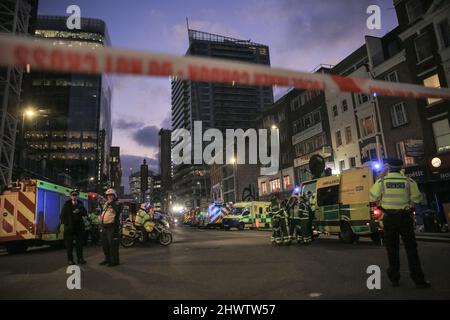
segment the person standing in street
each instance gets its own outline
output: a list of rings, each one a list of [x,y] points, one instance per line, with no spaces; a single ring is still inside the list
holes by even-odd
[[[383,214],[384,234],[385,244],[387,251],[389,266],[387,272],[388,276],[394,287],[398,287],[400,278],[399,238],[401,235],[407,255],[411,278],[415,283],[417,288],[426,288],[430,287],[430,283],[426,280],[423,272],[418,254],[414,230],[414,222],[413,217],[414,205],[421,202],[422,196],[415,181],[401,174],[403,162],[398,159],[387,159],[388,173],[376,180],[370,191],[370,195],[371,201],[378,203]]]
[[[65,202],[60,215],[60,222],[64,227],[64,240],[67,251],[68,265],[74,265],[73,253],[74,241],[76,250],[78,264],[87,264],[83,257],[84,227],[84,220],[87,216],[87,212],[82,202],[78,199],[79,193],[76,189],[70,192],[70,199]]]
[[[299,217],[300,219],[298,208],[298,199],[296,196],[292,196],[289,200],[288,205],[289,225],[289,229],[290,237],[291,241],[296,240],[300,243],[300,222]]]
[[[107,200],[103,207],[102,213],[100,217],[101,229],[101,236],[105,260],[99,264],[102,265],[107,265],[111,268],[120,264],[119,259],[119,239],[120,217],[120,208],[118,204],[117,194],[115,190],[110,188],[105,193]]]
[[[272,195],[269,215],[271,218],[272,231],[271,242],[274,244],[282,244],[283,242],[283,237],[281,227],[282,211],[281,202],[279,196],[280,195],[274,194],[276,195]]]
[[[297,208],[297,213],[299,221],[300,231],[300,235],[298,239],[299,243],[308,244],[312,243],[312,236],[311,219],[310,214],[311,210],[304,196],[300,196]]]

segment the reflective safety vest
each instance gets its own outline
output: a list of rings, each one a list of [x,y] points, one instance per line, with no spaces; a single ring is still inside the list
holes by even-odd
[[[270,207],[270,211],[269,215],[272,217],[277,218],[282,218],[287,217],[287,214],[285,210],[277,203],[272,203]]]
[[[390,210],[395,210],[410,209],[413,203],[420,203],[422,199],[422,196],[415,181],[397,172],[392,172],[383,177],[376,180],[376,181],[369,191],[370,200],[374,202],[378,202],[382,208]]]
[[[141,209],[139,209],[136,215],[135,221],[135,225],[138,226],[143,226],[146,221],[149,220],[150,220],[150,216],[145,210]]]
[[[316,200],[315,195],[311,195],[309,199],[309,205],[311,209],[312,210],[314,211],[315,210]]]
[[[294,219],[304,219],[309,218],[309,209],[306,203],[305,202],[301,202],[297,204],[296,204],[292,210],[292,214],[291,218]]]
[[[100,223],[99,216],[95,213],[93,212],[88,215],[88,219],[89,218],[91,224],[94,225],[99,225]]]

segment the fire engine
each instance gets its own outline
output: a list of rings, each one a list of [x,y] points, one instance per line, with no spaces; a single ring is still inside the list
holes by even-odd
[[[9,253],[16,253],[25,252],[29,246],[50,245],[58,245],[62,243],[63,237],[63,227],[60,223],[60,214],[62,207],[69,196],[72,189],[61,186],[40,180],[31,179],[18,181],[9,186],[0,196],[0,245],[5,246]],[[88,195],[85,193],[80,193],[79,198],[83,203],[86,208],[88,208]]]

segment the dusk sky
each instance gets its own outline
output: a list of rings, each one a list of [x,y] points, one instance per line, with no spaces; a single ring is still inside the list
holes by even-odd
[[[392,0],[230,0],[226,1],[140,0],[114,1],[100,0],[39,0],[39,14],[66,15],[66,8],[73,3],[80,6],[82,16],[101,19],[106,21],[113,47],[149,50],[183,55],[187,51],[188,43],[186,17],[189,17],[189,28],[248,40],[269,45],[272,66],[281,67],[311,72],[319,64],[335,64],[363,44],[365,35],[382,36],[398,25]],[[170,128],[170,82],[168,78],[151,78],[124,76],[114,76],[113,81],[113,145],[121,146],[121,156],[123,171],[123,182],[127,190],[130,168],[137,169],[145,156],[152,168],[157,171],[158,147],[158,131],[161,126]],[[366,8],[373,3],[381,7],[381,30],[369,30],[366,26]]]

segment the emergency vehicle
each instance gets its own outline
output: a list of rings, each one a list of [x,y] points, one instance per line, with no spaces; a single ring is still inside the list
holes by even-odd
[[[223,202],[221,202],[217,201],[212,203],[208,206],[207,210],[202,210],[202,212],[205,212],[204,218],[201,225],[200,226],[208,228],[221,228],[222,226],[222,221],[224,217],[230,213],[229,210]]]
[[[315,218],[314,224],[317,231],[321,233],[337,234],[342,241],[346,243],[352,243],[360,236],[369,236],[374,241],[378,242],[380,237],[382,212],[377,208],[375,203],[370,202],[369,197],[369,190],[374,181],[374,175],[371,167],[364,167],[345,170],[341,174],[323,177],[303,183],[302,188],[302,194],[307,196],[309,190],[314,195],[316,203],[314,208]]]
[[[25,252],[28,247],[48,244],[53,245],[60,244],[63,239],[63,226],[60,225],[60,213],[65,201],[69,199],[72,189],[61,186],[40,180],[23,180],[15,183],[4,191],[0,196],[0,245],[5,246],[9,253],[16,253]],[[80,193],[79,198],[83,203],[86,208],[88,208],[88,195],[85,193]]]
[[[228,230],[233,227],[243,231],[246,228],[254,229],[259,228],[270,228],[270,224],[271,222],[270,218],[269,213],[270,202],[253,201],[255,202],[240,202],[234,204],[230,214],[224,217],[222,221],[223,228]]]

